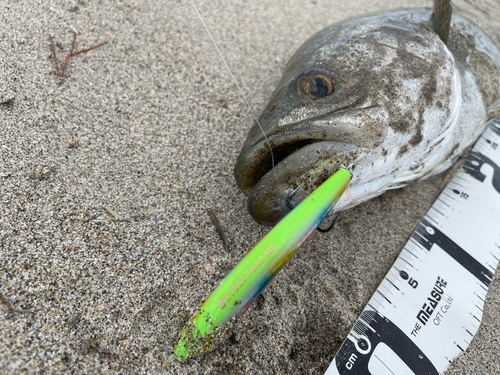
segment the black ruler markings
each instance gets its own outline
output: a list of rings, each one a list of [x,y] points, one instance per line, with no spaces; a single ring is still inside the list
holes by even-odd
[[[432,221],[437,225],[438,225],[438,221],[435,219],[433,217],[431,212],[428,212],[426,216],[427,219]]]
[[[415,254],[406,247],[402,250],[405,251],[406,251],[411,255],[417,259],[419,259]]]
[[[446,216],[436,208],[433,206],[429,209],[432,209],[436,211],[436,212],[440,214],[444,217]]]
[[[400,290],[390,279],[386,278],[386,281],[390,283],[394,289],[395,288],[397,291],[401,291]]]
[[[438,202],[448,207],[449,208],[451,208],[451,206],[444,201],[444,198],[443,200],[441,196],[437,199],[437,203]]]
[[[457,175],[452,179],[461,180],[465,183],[466,183],[470,182],[465,178],[465,175],[464,177],[459,174],[461,173],[457,173]]]
[[[435,243],[467,270],[486,285],[489,286],[493,273],[443,233],[440,230],[424,219],[416,230],[424,237],[423,233],[427,233],[427,241],[421,241],[421,244],[425,247],[429,246],[428,249],[431,250],[432,245]],[[435,232],[430,235],[429,230]]]

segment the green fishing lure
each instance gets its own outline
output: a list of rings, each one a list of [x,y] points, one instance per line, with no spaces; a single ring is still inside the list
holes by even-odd
[[[349,184],[351,176],[347,169],[340,169],[306,198],[277,224],[238,264],[223,280],[204,303],[199,311],[191,320],[183,332],[179,343],[174,353],[177,360],[183,361],[195,355],[205,352],[211,348],[213,340],[220,331],[223,325],[229,321],[231,317],[246,311],[269,283],[307,240],[315,229],[320,225],[336,203]]]

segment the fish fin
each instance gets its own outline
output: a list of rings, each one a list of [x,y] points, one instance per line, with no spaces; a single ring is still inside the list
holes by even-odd
[[[442,41],[447,44],[450,29],[452,10],[451,0],[433,0],[433,11],[432,20],[434,24],[436,32]]]

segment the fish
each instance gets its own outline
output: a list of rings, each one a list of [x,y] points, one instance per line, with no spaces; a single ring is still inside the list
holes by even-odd
[[[342,211],[380,195],[389,190],[401,188],[409,183],[444,172],[471,146],[484,130],[487,120],[499,115],[500,89],[500,51],[494,41],[461,11],[452,11],[449,1],[435,0],[435,10],[426,8],[396,10],[350,20],[327,27],[306,41],[290,59],[268,104],[250,130],[235,164],[234,175],[238,186],[248,197],[247,204],[249,213],[261,225],[276,225],[290,210],[287,197],[296,190],[293,199],[295,206],[340,168],[347,168],[352,175],[351,183],[333,210]],[[449,11],[447,16],[436,7],[443,4]]]

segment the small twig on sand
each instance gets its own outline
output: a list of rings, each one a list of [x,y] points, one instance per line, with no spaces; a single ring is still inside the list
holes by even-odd
[[[51,36],[49,36],[49,38],[51,45],[51,50],[53,55],[54,61],[56,68],[56,72],[58,77],[61,78],[60,69],[59,71],[59,66],[56,54],[53,40]]]
[[[14,97],[7,99],[1,102],[0,101],[0,105],[8,105],[13,103],[15,99]]]
[[[81,50],[71,54],[71,56],[73,56],[77,55],[81,53],[84,53],[97,48],[102,46],[108,43],[108,41],[101,43],[97,45],[90,47],[86,49]]]
[[[122,221],[125,219],[122,217],[117,213],[110,208],[106,206],[102,206],[105,210],[117,220]]]
[[[209,242],[208,240],[200,229],[196,228],[196,229],[200,235],[204,238],[207,243],[209,243]]]
[[[228,240],[213,210],[208,208],[208,212],[214,225],[215,225],[217,231],[223,242],[225,250],[229,252],[230,246]]]
[[[61,79],[60,84],[62,83],[62,78],[63,80],[65,70],[68,62],[70,58],[71,57],[75,46],[77,34],[75,32],[71,47],[66,58],[62,68],[60,79]]]
[[[30,310],[16,309],[12,307],[9,301],[6,297],[1,294],[0,295],[0,300],[4,306],[5,306],[10,310],[14,312],[23,313],[34,313],[34,311],[32,310]]]
[[[76,42],[77,33],[75,32],[71,47],[63,65],[62,70],[60,70],[56,54],[53,40],[51,36],[49,36],[50,43],[55,65],[56,67],[56,72],[59,79],[59,84],[62,84],[64,77],[65,70],[68,62],[71,57],[81,53],[84,53],[97,48],[103,45],[108,43],[107,41],[91,47],[78,51],[74,53],[73,52]]]

